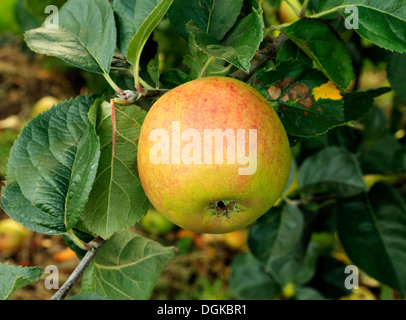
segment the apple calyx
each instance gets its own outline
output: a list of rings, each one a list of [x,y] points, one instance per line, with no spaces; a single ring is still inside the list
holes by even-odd
[[[241,211],[236,201],[230,200],[218,200],[220,201],[215,201],[211,203],[210,202],[210,207],[211,211],[217,215],[217,217],[221,217],[223,216],[227,218],[230,218],[229,214],[235,213]]]

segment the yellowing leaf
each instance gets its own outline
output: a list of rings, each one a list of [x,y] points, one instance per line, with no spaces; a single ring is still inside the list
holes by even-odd
[[[314,88],[312,91],[314,98],[317,102],[320,99],[322,99],[341,100],[342,98],[340,91],[335,85],[332,81],[328,81],[328,82],[319,87]]]

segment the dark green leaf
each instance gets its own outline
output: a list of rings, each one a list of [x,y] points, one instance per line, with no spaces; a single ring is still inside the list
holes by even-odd
[[[333,99],[315,96],[314,92],[320,87],[326,84],[327,80],[322,73],[314,69],[306,62],[302,60],[288,60],[280,63],[275,70],[267,71],[263,69],[258,72],[256,76],[252,81],[252,85],[263,95],[269,99],[274,105],[277,103],[281,119],[288,134],[298,137],[311,137],[325,133],[330,129],[345,123],[344,119],[343,102],[339,95]],[[269,90],[273,88],[280,91],[280,95],[273,97],[269,95]],[[338,89],[335,90],[339,93]]]
[[[5,300],[9,298],[15,291],[24,286],[30,283],[38,281],[43,271],[38,267],[25,267],[8,265],[8,263],[0,263],[0,300]]]
[[[111,108],[109,103],[105,102],[101,105],[97,104],[91,109],[91,119],[95,119],[94,124],[100,137],[101,153],[99,166],[95,180],[82,220],[89,231],[104,238],[109,238],[113,233],[128,228],[136,223],[147,211],[149,203],[139,180],[137,168],[137,144],[142,124],[147,112],[135,105],[124,106],[120,105],[115,105],[115,121],[116,127],[114,144],[113,146]]]
[[[274,279],[283,287],[289,283],[293,282],[300,268],[306,252],[307,242],[306,235],[304,234],[305,228],[305,221],[302,212],[295,206],[291,205],[287,205],[282,209],[278,208],[274,208],[268,213],[260,218],[251,228],[248,243],[249,247],[251,251],[257,259],[264,263],[265,271],[273,275]]]
[[[135,67],[137,75],[139,68],[139,63],[142,51],[148,39],[153,31],[164,16],[174,0],[137,0],[135,7],[135,12],[133,21],[135,34],[133,36],[128,46],[128,49],[126,53],[128,61]]]
[[[180,34],[186,39],[188,39],[188,35],[186,29],[186,25],[191,19],[198,25],[200,29],[204,30],[209,34],[219,40],[220,42],[228,31],[229,31],[236,21],[241,9],[243,1],[241,0],[202,0],[198,1],[182,0],[175,0],[171,8],[168,12],[168,15],[172,23]]]
[[[406,147],[404,147],[397,150],[394,157],[394,171],[397,172],[406,173]]]
[[[362,137],[362,132],[349,126],[340,126],[328,132],[327,139],[328,137],[328,145],[333,146],[342,147],[346,149],[352,153],[356,153],[361,143]]]
[[[401,54],[394,52],[392,53],[388,53],[388,58],[387,73],[389,81],[391,85],[396,94],[406,99],[406,53]],[[406,20],[405,23],[406,26]]]
[[[22,32],[24,32],[28,30],[40,27],[43,21],[44,20],[39,17],[33,14],[29,8],[27,7],[26,0],[18,0],[14,7],[15,11],[15,17]]]
[[[364,116],[360,121],[364,126],[363,134],[362,139],[362,143],[369,146],[381,141],[386,138],[389,133],[388,120],[386,115],[384,111],[380,108],[374,105]]]
[[[337,215],[339,236],[345,250],[349,257],[357,266],[382,283],[386,284],[399,291],[402,295],[406,295],[406,207],[403,200],[392,186],[382,183],[377,183],[373,187],[368,195],[354,199],[348,199],[340,203],[341,208],[339,214]]]
[[[308,246],[306,252],[305,256],[295,276],[294,283],[301,285],[307,284],[314,276],[316,272],[317,262],[322,250],[322,244],[315,241],[311,241]]]
[[[248,72],[250,68],[250,62],[258,49],[263,37],[263,23],[259,14],[255,11],[254,11],[239,22],[230,32],[225,39],[221,42],[201,29],[199,27],[196,23],[190,21],[187,25],[188,30],[194,38],[196,45],[204,52],[214,57],[228,61],[235,66]]]
[[[150,240],[130,231],[123,231],[111,237],[100,250],[85,273],[82,288],[82,293],[94,293],[102,295],[110,299],[117,300],[144,300],[149,298],[152,292],[154,286],[165,266],[174,256],[174,247],[165,247],[154,241]]]
[[[373,104],[375,98],[390,91],[390,88],[386,87],[374,89],[364,91],[360,91],[348,92],[343,94],[344,106],[345,121],[350,121],[357,120],[363,116],[363,115],[369,111]]]
[[[389,173],[393,173],[396,169],[397,162],[400,158],[397,158],[397,153],[401,150],[402,146],[392,135],[387,135],[378,142],[372,146],[368,145],[364,146],[363,147],[359,154],[359,159],[362,170],[365,173],[383,173],[381,174]]]
[[[135,12],[136,0],[114,0],[112,6],[115,13],[117,17],[118,39],[118,48],[122,54],[126,55],[128,47],[136,31],[134,21]]]
[[[297,289],[295,293],[295,298],[298,300],[324,300],[325,298],[319,291],[313,288],[309,287],[301,287]]]
[[[289,40],[287,40],[281,47],[277,53],[276,62],[279,64],[285,61],[294,60],[300,61],[301,63],[305,63],[310,65],[311,66],[312,65],[312,61],[293,41]]]
[[[319,292],[328,299],[338,299],[343,296],[348,295],[352,292],[345,288],[345,279],[349,275],[345,273],[346,264],[329,256],[320,256],[317,263],[317,267],[314,278],[312,280],[308,285]]]
[[[59,21],[60,25],[59,29],[48,29],[44,27],[31,30],[25,33],[25,39],[29,47],[35,52],[57,57],[77,67],[91,72],[100,73],[108,73],[113,56],[116,44],[116,33],[115,22],[113,12],[108,2],[103,0],[84,1],[78,0],[71,0],[65,4],[59,12]]]
[[[281,31],[285,34],[311,58],[320,71],[342,89],[346,89],[354,77],[354,74],[351,57],[343,41],[336,36],[325,23],[314,19],[308,20],[302,19],[287,27],[281,28]]]
[[[406,33],[404,32],[406,23],[406,10],[403,1],[393,0],[388,0],[384,1],[380,0],[323,0],[320,5],[318,11],[320,12],[317,16],[322,16],[326,13],[333,12],[339,12],[345,19],[349,18],[351,24],[351,15],[355,14],[349,9],[347,14],[345,10],[347,6],[352,5],[358,9],[358,17],[356,17],[359,25],[355,30],[357,33],[379,46],[392,51],[406,52]]]
[[[184,57],[183,62],[189,69],[189,74],[190,78],[195,79],[204,76],[225,76],[229,71],[230,67],[225,67],[226,61],[222,60],[211,59],[211,56],[203,52],[199,48],[196,44],[193,36],[191,34],[189,41],[190,54],[186,54]],[[205,67],[205,72],[201,74],[201,70]]]
[[[91,293],[83,293],[81,294],[77,294],[68,299],[71,300],[111,300],[102,295]]]
[[[160,77],[160,81],[165,88],[171,89],[176,87],[182,84],[192,80],[193,79],[186,74],[181,71],[174,69],[173,69],[163,72]]]
[[[51,234],[64,233],[73,227],[80,218],[86,205],[93,182],[95,178],[100,154],[100,144],[93,125],[89,121],[87,114],[94,100],[86,95],[60,103],[31,121],[24,129],[11,150],[8,167],[6,185],[2,191],[2,208],[14,219],[34,231]]]
[[[150,60],[147,66],[147,70],[149,75],[154,83],[156,89],[157,88],[159,87],[159,79],[160,75],[159,64],[159,54],[157,53],[154,58]]]
[[[271,299],[277,296],[281,291],[281,289],[277,282],[268,274],[264,272],[264,266],[249,253],[240,253],[235,256],[232,262],[231,268],[230,287],[232,296],[237,299],[258,300]]]
[[[328,147],[311,157],[306,159],[299,170],[299,178],[298,182],[302,192],[309,193],[333,193],[339,197],[350,197],[366,191],[367,187],[363,180],[361,171],[358,163],[356,157],[351,154],[343,148],[333,147]]]

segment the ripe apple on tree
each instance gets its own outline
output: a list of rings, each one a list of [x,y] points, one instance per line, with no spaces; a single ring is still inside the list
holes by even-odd
[[[138,147],[138,165],[141,182],[150,201],[157,210],[175,224],[185,229],[199,233],[226,233],[241,229],[253,222],[273,206],[283,190],[288,178],[290,167],[290,147],[285,130],[276,113],[266,99],[250,86],[238,80],[225,77],[208,77],[191,81],[175,88],[164,95],[150,108],[142,127]]]

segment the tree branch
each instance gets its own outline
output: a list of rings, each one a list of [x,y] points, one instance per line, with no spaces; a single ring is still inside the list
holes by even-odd
[[[249,74],[242,70],[238,70],[228,75],[230,77],[240,80],[244,82],[248,80],[255,72],[265,65],[268,60],[274,57],[281,47],[286,41],[288,37],[282,34],[275,38],[272,43],[264,48],[259,50],[251,61],[251,65]]]
[[[128,105],[133,103],[140,99],[145,99],[159,97],[169,91],[169,89],[144,89],[144,93],[141,93],[137,91],[129,90],[124,90],[116,96],[119,98],[114,99],[114,102],[120,104]]]
[[[63,300],[67,295],[86,269],[98,252],[105,242],[105,240],[99,237],[98,237],[89,244],[93,246],[93,249],[88,251],[85,255],[72,273],[67,280],[59,289],[49,300]]]

